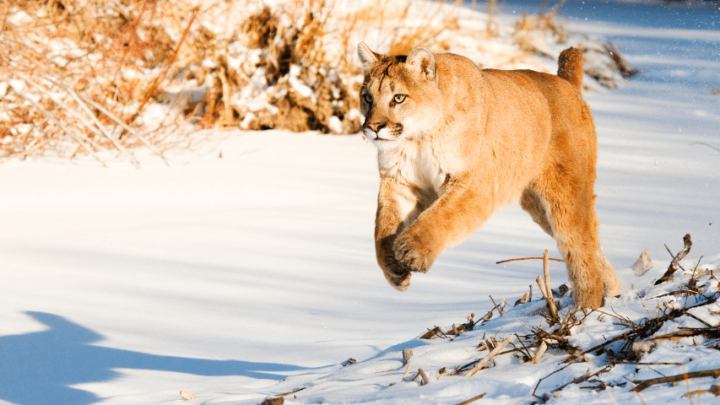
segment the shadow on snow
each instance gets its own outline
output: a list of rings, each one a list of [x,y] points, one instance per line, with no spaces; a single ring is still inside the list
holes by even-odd
[[[102,340],[104,336],[56,315],[39,312],[27,312],[32,318],[49,327],[46,331],[0,337],[0,399],[21,405],[41,405],[55,403],[83,405],[92,403],[100,399],[92,393],[69,387],[76,384],[110,380],[121,375],[112,369],[123,368],[166,371],[206,376],[245,376],[253,378],[278,380],[287,376],[278,373],[304,369],[298,366],[269,363],[257,363],[231,360],[221,361],[156,355],[91,345]]]

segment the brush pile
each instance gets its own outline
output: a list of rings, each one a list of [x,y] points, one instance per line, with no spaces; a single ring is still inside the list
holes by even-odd
[[[369,398],[390,403],[400,399],[415,398],[415,403],[466,404],[485,397],[499,403],[576,403],[590,393],[592,398],[618,403],[642,402],[675,404],[683,396],[692,403],[695,396],[720,394],[715,378],[720,377],[720,281],[716,277],[720,256],[715,257],[713,265],[701,265],[701,260],[686,262],[681,260],[691,248],[689,234],[683,249],[673,257],[663,278],[657,271],[636,276],[647,288],[636,290],[633,286],[619,298],[609,298],[604,307],[594,311],[573,309],[571,291],[564,285],[555,290],[548,289],[549,281],[547,274],[536,281],[544,298],[532,301],[532,288],[510,308],[506,308],[506,300],[496,303],[488,313],[477,319],[473,313],[462,323],[446,328],[434,327],[416,339],[393,347],[368,360],[337,367],[319,380],[298,383],[290,379],[276,387],[280,393],[285,388],[296,390],[296,403],[334,402],[342,397],[344,403],[356,403],[342,393],[352,392],[364,402]]]
[[[313,130],[331,134],[354,133],[362,126],[357,97],[362,80],[354,48],[361,39],[378,52],[403,54],[419,44],[435,52],[451,51],[468,56],[483,67],[527,68],[554,73],[559,52],[570,45],[582,47],[589,56],[586,68],[599,85],[612,88],[622,79],[622,66],[602,42],[564,32],[552,13],[525,18],[513,26],[504,26],[485,14],[458,6],[422,1],[381,2],[377,0],[282,2],[271,7],[247,0],[203,2],[199,0],[20,0],[1,4],[0,45],[0,161],[38,155],[74,156],[91,155],[103,163],[111,154],[137,164],[132,151],[143,145],[161,158],[166,150],[189,147],[199,140],[196,130],[214,128]]]

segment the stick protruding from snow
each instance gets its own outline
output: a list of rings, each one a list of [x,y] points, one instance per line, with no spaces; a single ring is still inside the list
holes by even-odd
[[[403,366],[407,364],[409,360],[413,355],[413,351],[411,349],[407,348],[405,348],[404,350],[403,348],[402,355],[403,359],[402,360],[402,364]]]
[[[403,380],[407,379],[412,369],[413,364],[411,363],[409,363],[404,374],[403,379]]]
[[[692,246],[692,242],[690,234],[686,234],[683,239],[684,243],[684,247],[673,259],[665,274],[661,278],[654,283],[657,285],[667,281],[671,279],[674,273],[678,270],[679,266],[679,262],[688,254]]]
[[[532,364],[537,364],[542,358],[548,347],[544,340],[543,341],[537,351],[532,360]]]
[[[420,368],[419,370],[418,368],[418,373],[422,379],[423,383],[423,385],[425,385],[429,384],[429,379],[426,373]]]
[[[488,355],[477,363],[465,376],[465,378],[471,377],[479,371],[488,364],[490,360],[491,360],[511,342],[516,335],[512,334],[501,343],[496,346]]]
[[[560,318],[555,305],[554,298],[552,294],[552,290],[550,286],[549,273],[549,269],[548,250],[546,249],[543,256],[543,271],[545,279],[543,280],[541,276],[537,277],[536,281],[540,289],[542,294],[546,301],[546,303],[550,316],[555,322],[559,322]]]

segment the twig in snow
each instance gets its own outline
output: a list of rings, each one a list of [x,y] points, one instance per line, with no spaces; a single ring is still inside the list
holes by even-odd
[[[671,279],[673,274],[678,270],[679,261],[683,259],[689,252],[692,246],[692,243],[690,234],[686,234],[683,239],[684,243],[683,249],[675,256],[671,263],[666,272],[660,279],[655,282],[655,285],[658,285]]]
[[[646,338],[651,336],[661,328],[664,322],[675,319],[686,314],[691,309],[713,303],[720,297],[717,293],[705,301],[697,304],[697,305],[685,308],[677,309],[671,307],[670,311],[662,314],[662,316],[650,320],[641,326],[639,326],[604,342],[590,349],[574,355],[563,361],[565,363],[573,363],[584,355],[595,351],[615,342],[623,340],[627,340],[626,346],[631,347],[633,342],[637,340]]]
[[[527,257],[525,258],[521,258],[509,259],[496,262],[496,264],[501,264],[509,262],[519,261],[530,260],[543,260],[543,257]],[[564,262],[563,260],[554,258],[548,258],[548,260],[559,262]]]
[[[483,394],[477,396],[461,402],[455,405],[466,405],[478,400],[481,399],[487,395],[487,393],[483,393]]]
[[[720,377],[720,369],[716,369],[710,370],[699,371],[671,376],[658,378],[649,380],[638,380],[632,381],[638,385],[631,390],[635,392],[639,392],[653,385],[665,383],[670,383],[680,381],[687,379],[707,377],[713,377],[715,378]]]
[[[516,335],[512,334],[506,338],[503,342],[499,344],[484,358],[473,367],[465,376],[465,378],[471,377],[487,365],[487,363],[491,360],[507,346],[512,340]]]
[[[492,318],[492,313],[495,309],[496,308],[492,308],[487,314],[475,321],[474,325],[476,325],[478,323],[489,320]]]
[[[514,306],[525,304],[528,302],[528,297],[529,297],[528,293],[524,293],[520,299],[515,302]]]
[[[526,361],[531,360],[533,356],[531,355],[529,350],[525,345],[521,338],[518,337],[518,340],[524,350],[521,350],[522,354],[523,352],[523,358],[524,356],[523,362]]]
[[[497,305],[492,297],[493,296],[489,296],[491,300],[498,312],[499,312],[500,316],[503,316],[503,312],[498,305]]]
[[[545,353],[547,349],[547,344],[543,341],[538,349],[538,350],[532,359],[532,364],[537,364],[541,359]]]
[[[413,364],[411,363],[409,363],[407,367],[403,377],[402,380],[405,380],[409,375],[411,371]]]
[[[429,384],[430,381],[428,377],[425,372],[421,369],[418,369],[418,373],[421,377],[423,381],[423,385],[425,385]]]
[[[546,301],[546,305],[551,319],[556,323],[560,321],[558,313],[554,303],[554,299],[551,291],[547,291],[549,288],[547,280],[543,282],[542,276],[538,276],[536,280],[542,294]]]
[[[642,366],[644,365],[648,366],[653,365],[674,365],[678,366],[683,365],[686,363],[672,362],[641,362],[619,361],[611,361],[616,364],[638,365]]]
[[[517,318],[514,318],[514,319],[528,329],[530,332],[535,333],[537,332],[531,328]]]
[[[274,395],[274,397],[284,397],[289,395],[294,394],[301,391],[306,389],[308,387],[304,387],[288,392]]]
[[[431,329],[428,328],[428,332],[427,332],[421,336],[420,335],[420,339],[431,339],[440,334],[444,335],[440,327],[436,326],[435,328]]]
[[[404,348],[402,352],[402,366],[406,365],[411,357],[413,356],[413,352],[411,349],[407,348]]]
[[[534,389],[532,394],[534,397],[542,399],[542,398],[536,395],[537,388],[538,388],[542,381],[559,372],[570,366],[572,364],[568,364],[556,370],[544,377],[540,379],[536,385],[535,389]]]
[[[619,316],[618,314],[614,315],[603,311],[598,309],[595,310],[595,311],[603,314],[617,319],[621,321],[623,326],[630,327],[636,327],[637,325],[629,319],[625,317]]]
[[[687,328],[689,329],[684,329],[648,339],[651,342],[663,340],[678,340],[686,337],[690,337],[702,335],[707,336],[714,338],[720,338],[720,330],[713,328]]]
[[[639,392],[636,392],[637,395],[639,399],[643,405],[647,405],[640,395]]]
[[[688,289],[686,286],[685,288],[656,296],[651,298],[652,299],[656,299],[668,296],[674,296],[684,294],[700,294],[699,291]]]
[[[545,285],[541,275],[536,278],[536,282],[538,285],[540,290],[543,297],[543,298],[547,299],[547,295],[548,295],[545,289]]]
[[[720,325],[713,326],[708,323],[700,318],[688,312],[684,315],[686,315],[704,324],[710,328],[716,328]]]
[[[573,380],[551,391],[553,393],[559,391],[572,384],[578,384],[588,380],[593,377],[606,372],[610,370],[615,364],[610,364],[600,369],[594,373],[590,375],[589,369],[584,375]]]
[[[552,317],[557,321],[560,319],[555,304],[550,282],[549,269],[549,263],[548,250],[546,249],[543,254],[543,268],[545,287],[546,287],[545,291],[548,295],[548,302]]]
[[[692,142],[694,143],[690,143],[690,145],[695,145],[697,144],[707,146],[719,152],[720,152],[720,149],[717,148],[709,144],[702,142]],[[720,94],[720,90],[718,90],[718,94]]]
[[[528,302],[532,302],[532,292],[533,288],[531,283],[529,286],[529,289]]]

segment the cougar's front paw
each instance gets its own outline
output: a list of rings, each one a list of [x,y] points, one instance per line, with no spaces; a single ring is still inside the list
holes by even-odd
[[[438,254],[431,240],[428,238],[413,232],[404,232],[395,240],[393,248],[397,261],[405,268],[413,272],[418,272],[425,273],[429,270]]]
[[[400,291],[405,291],[409,286],[411,274],[409,270],[405,269],[395,258],[392,248],[395,235],[392,235],[377,241],[376,248],[377,259],[385,277],[391,286]]]
[[[389,284],[394,288],[399,291],[405,291],[409,286],[412,273],[408,271],[397,270],[393,269],[385,269],[384,267],[383,272]]]

